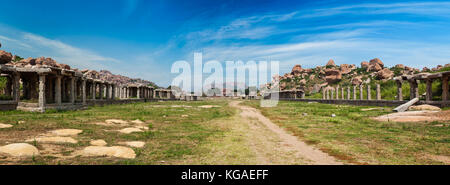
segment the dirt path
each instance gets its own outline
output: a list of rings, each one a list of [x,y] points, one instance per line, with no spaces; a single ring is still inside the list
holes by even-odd
[[[243,124],[249,124],[251,132],[247,134],[250,138],[252,148],[256,153],[256,158],[260,164],[316,164],[331,164],[329,165],[343,164],[332,157],[325,153],[308,145],[300,140],[295,136],[291,135],[264,116],[256,109],[247,106],[239,105],[241,101],[231,101],[230,106],[241,110],[241,119]]]

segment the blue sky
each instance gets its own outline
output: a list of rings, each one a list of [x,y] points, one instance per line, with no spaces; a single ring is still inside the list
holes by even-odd
[[[308,68],[323,65],[331,58],[338,64],[348,63],[355,64],[378,57],[388,66],[400,63],[415,67],[432,67],[450,62],[450,1],[294,1],[248,1],[244,0],[234,1],[207,0],[201,1],[181,1],[169,0],[161,1],[139,0],[78,0],[74,1],[64,0],[0,0],[3,7],[0,13],[0,40],[3,49],[23,57],[34,57],[45,56],[55,58],[58,62],[65,63],[77,68],[107,69],[115,73],[150,80],[166,87],[177,74],[170,74],[171,64],[178,60],[193,61],[193,52],[202,52],[204,61],[213,60],[224,62],[228,60],[279,60],[281,73],[288,72],[296,63]]]

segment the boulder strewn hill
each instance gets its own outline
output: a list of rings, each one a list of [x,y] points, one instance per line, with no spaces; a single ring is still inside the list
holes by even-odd
[[[445,66],[439,65],[437,67],[430,69],[425,67],[421,70],[403,65],[404,64],[398,64],[390,68],[386,67],[382,61],[378,58],[362,62],[358,68],[355,64],[346,64],[336,65],[332,59],[327,62],[325,66],[319,66],[312,68],[305,69],[300,66],[302,65],[295,65],[290,73],[287,73],[282,76],[278,76],[274,81],[279,81],[281,90],[303,89],[308,94],[318,93],[324,87],[337,85],[344,86],[348,86],[364,84],[369,84],[374,82],[383,83],[389,81],[394,77],[406,74],[416,74],[422,72],[436,72],[444,70],[450,70],[450,64],[446,64]]]

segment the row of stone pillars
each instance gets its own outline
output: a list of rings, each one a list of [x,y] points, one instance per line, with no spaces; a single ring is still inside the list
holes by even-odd
[[[172,91],[170,90],[161,89],[158,89],[154,90],[153,98],[156,99],[171,99],[173,94],[172,95]]]
[[[351,94],[351,87],[341,87],[337,86],[336,88],[330,87],[332,88],[325,88],[322,92],[322,99],[336,99],[349,100],[353,99],[354,100],[358,100],[357,97],[357,90],[358,86],[353,86],[353,94]],[[367,91],[366,95],[366,99],[368,100],[372,100],[371,86],[370,85],[366,85],[366,91]],[[381,100],[381,93],[380,84],[376,84],[376,97],[375,95],[376,100]],[[364,100],[364,85],[360,84],[362,85],[359,85],[359,100]],[[345,97],[345,90],[347,94]]]
[[[82,91],[85,92],[83,96],[86,96],[86,94],[90,94],[90,99],[93,100],[99,99],[102,100],[111,100],[116,98],[117,97],[116,88],[117,87],[115,84],[102,82],[94,80],[89,80],[87,89]],[[98,97],[97,99],[97,92],[99,96]]]
[[[433,95],[432,88],[432,84],[435,79],[441,79],[442,87],[442,96],[441,94],[442,101],[446,101],[449,100],[449,86],[448,82],[449,78],[449,72],[442,72],[444,73],[433,74],[421,75],[421,74],[414,76],[408,76],[400,77],[393,79],[396,81],[397,87],[397,100],[403,101],[403,89],[402,91],[403,82],[408,82],[410,86],[410,99],[416,98],[420,98],[419,89],[419,82],[423,80],[426,84],[426,93],[425,100],[428,101],[432,101]]]
[[[131,98],[142,99],[149,99],[153,98],[153,88],[145,86],[122,86],[117,89],[119,92],[119,96],[117,96],[121,99],[127,99]]]

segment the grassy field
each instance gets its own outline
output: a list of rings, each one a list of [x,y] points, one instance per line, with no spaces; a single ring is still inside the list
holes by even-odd
[[[281,127],[285,128],[293,134],[309,144],[314,145],[322,150],[339,159],[355,164],[444,164],[439,159],[445,158],[448,159],[450,155],[450,129],[447,123],[432,122],[424,123],[406,123],[378,122],[371,119],[369,117],[390,113],[392,108],[377,109],[366,111],[362,111],[365,107],[298,102],[280,101],[277,107],[269,108],[265,108],[259,107],[259,101],[248,101],[244,104],[261,110],[263,114]],[[337,117],[331,117],[333,113]]]
[[[103,106],[105,107],[91,107],[86,110],[72,111],[49,111],[45,113],[35,113],[16,111],[0,112],[0,123],[13,124],[12,128],[0,129],[0,146],[15,143],[21,143],[29,139],[56,129],[80,129],[84,131],[73,139],[80,141],[76,144],[49,144],[32,141],[28,143],[36,146],[41,152],[40,156],[16,159],[0,155],[0,164],[162,164],[262,164],[261,156],[276,164],[303,164],[303,161],[295,161],[289,154],[283,155],[277,150],[277,137],[255,120],[244,119],[239,115],[239,110],[228,106],[229,100],[223,99],[193,102],[154,102]],[[449,123],[432,122],[426,123],[386,123],[374,121],[369,117],[390,113],[392,108],[381,108],[363,111],[366,107],[283,101],[275,108],[261,108],[258,101],[246,101],[242,104],[260,109],[263,114],[274,122],[302,140],[347,163],[354,164],[443,164],[442,158],[447,159],[450,155],[450,134]],[[147,144],[142,148],[133,148],[136,154],[136,159],[125,159],[106,157],[84,157],[73,154],[90,145],[89,141],[103,138],[111,146],[120,146],[123,141],[143,141]],[[108,119],[119,119],[129,121],[138,119],[144,121],[150,130],[144,132],[127,134],[116,132],[120,128],[94,124]],[[201,105],[213,105],[218,107],[202,108]],[[337,117],[330,117],[334,113]]]
[[[93,157],[78,157],[58,158],[51,155],[43,155],[27,159],[22,159],[18,161],[10,161],[4,158],[0,160],[0,164],[127,164],[178,164],[186,158],[197,158],[210,152],[210,147],[204,147],[211,144],[211,138],[220,138],[227,133],[227,129],[216,123],[223,119],[228,119],[234,115],[235,111],[228,107],[226,101],[210,101],[208,102],[157,102],[120,105],[113,105],[101,107],[92,107],[86,110],[76,111],[56,111],[44,113],[35,113],[15,111],[0,112],[0,123],[13,124],[13,128],[0,129],[0,146],[12,143],[19,143],[51,130],[64,128],[80,129],[84,131],[74,139],[80,141],[76,144],[64,144],[54,145],[55,150],[59,150],[63,155],[68,156],[73,152],[88,146],[90,141],[96,139],[104,139],[109,146],[116,145],[122,141],[142,141],[146,142],[145,148],[133,148],[137,155],[135,159],[127,160],[115,158]],[[129,121],[139,119],[146,122],[150,130],[139,133],[124,134],[114,131],[108,127],[88,123],[102,122],[108,119],[120,119]],[[36,142],[30,142],[40,150],[44,149],[46,145]],[[198,108],[205,104],[220,106],[220,108]],[[202,161],[193,161],[196,165]],[[26,122],[18,124],[20,120]]]

